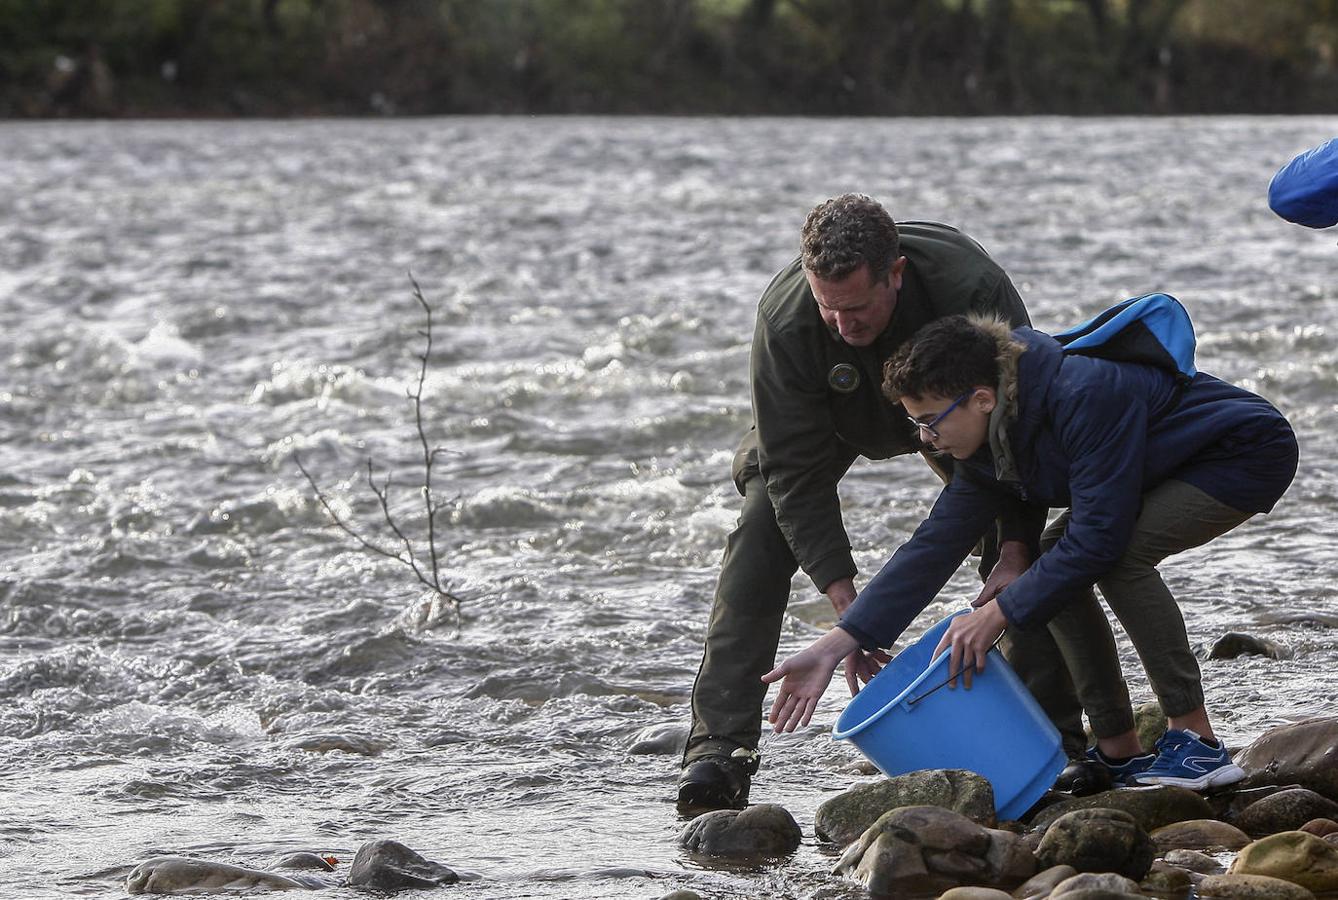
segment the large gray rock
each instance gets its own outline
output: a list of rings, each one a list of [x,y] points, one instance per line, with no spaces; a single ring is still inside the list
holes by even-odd
[[[760,804],[741,810],[716,810],[696,817],[684,828],[679,838],[679,844],[690,852],[713,856],[736,857],[756,857],[784,855],[797,849],[802,839],[802,833],[797,823],[787,810],[777,804]]]
[[[1305,832],[1289,831],[1265,837],[1248,845],[1239,852],[1228,870],[1228,874],[1249,874],[1270,876],[1298,884],[1315,892],[1338,891],[1338,846]]]
[[[1175,822],[1197,819],[1213,818],[1213,810],[1202,796],[1186,788],[1170,786],[1156,786],[1136,789],[1121,789],[1063,801],[1042,811],[1033,821],[1033,827],[1044,830],[1060,817],[1076,810],[1097,808],[1116,809],[1129,813],[1144,831],[1150,831]]]
[[[976,886],[960,886],[949,890],[940,895],[938,900],[1013,900],[1012,895],[1005,891],[995,888]]]
[[[1242,830],[1253,836],[1261,836],[1299,829],[1313,819],[1338,817],[1338,803],[1306,788],[1292,788],[1283,790],[1259,800],[1246,808],[1236,817],[1235,823]]]
[[[305,884],[276,873],[192,858],[168,856],[151,859],[137,866],[127,877],[126,892],[130,894],[167,894],[221,892],[303,890],[307,889]]]
[[[1321,717],[1270,729],[1237,755],[1234,760],[1247,772],[1247,782],[1242,786],[1277,785],[1300,785],[1338,802],[1338,717]]]
[[[442,864],[428,860],[401,843],[390,840],[379,840],[366,843],[359,848],[351,866],[348,883],[352,886],[367,887],[385,891],[392,891],[415,888],[430,888],[457,882],[459,878],[455,872]]]
[[[1303,887],[1281,879],[1257,875],[1228,874],[1208,876],[1197,885],[1197,895],[1204,900],[1315,900],[1314,893]]]
[[[1059,818],[1048,827],[1036,854],[1041,866],[1070,865],[1080,872],[1113,872],[1137,881],[1147,874],[1155,854],[1155,848],[1150,838],[1130,813],[1115,809],[1098,808],[1075,810]]]
[[[823,803],[816,812],[814,826],[819,838],[844,845],[856,839],[884,814],[899,807],[918,806],[936,806],[959,813],[986,827],[996,825],[993,792],[988,780],[978,774],[963,770],[925,770],[885,779],[871,784],[855,786]]]
[[[1010,887],[1035,874],[1036,859],[1026,848],[1018,834],[986,828],[957,813],[935,806],[898,807],[882,816],[847,849],[834,869],[834,873],[856,879],[875,894],[901,895],[942,891],[962,885]]]
[[[1212,850],[1238,850],[1250,842],[1250,838],[1244,831],[1230,824],[1212,819],[1198,819],[1174,823],[1153,830],[1150,835],[1158,852],[1162,854],[1175,849]]]

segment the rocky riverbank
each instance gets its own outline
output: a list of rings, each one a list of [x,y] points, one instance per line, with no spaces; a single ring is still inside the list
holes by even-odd
[[[1235,756],[1248,778],[1232,788],[1205,795],[1172,786],[1111,790],[1081,798],[1050,792],[1019,821],[997,822],[989,783],[974,773],[956,770],[923,771],[854,787],[821,805],[814,820],[817,840],[845,847],[833,873],[863,884],[874,896],[939,897],[943,900],[1064,897],[1081,900],[1144,896],[1238,898],[1312,898],[1338,891],[1338,718],[1319,718],[1271,729]],[[693,853],[738,857],[773,857],[799,845],[798,829],[783,808],[761,805],[742,811],[716,811],[698,817],[685,828],[679,842]]]

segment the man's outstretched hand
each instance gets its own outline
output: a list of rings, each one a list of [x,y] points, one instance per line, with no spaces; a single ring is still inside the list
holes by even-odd
[[[808,725],[818,702],[829,684],[836,666],[843,657],[861,653],[858,643],[849,633],[839,628],[834,628],[810,646],[788,658],[762,677],[762,681],[768,683],[781,682],[780,689],[767,718],[776,732],[792,732],[798,727]]]

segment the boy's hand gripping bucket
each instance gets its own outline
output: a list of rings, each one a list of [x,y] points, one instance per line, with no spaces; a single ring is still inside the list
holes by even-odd
[[[930,656],[954,615],[932,627],[914,644],[904,649],[853,698],[836,723],[833,737],[850,741],[888,777],[924,769],[966,769],[986,777],[992,785],[999,819],[1017,819],[1045,793],[1067,762],[1059,733],[998,651],[990,651],[985,671],[973,673],[973,687],[934,690],[948,679],[949,651],[932,660]]]

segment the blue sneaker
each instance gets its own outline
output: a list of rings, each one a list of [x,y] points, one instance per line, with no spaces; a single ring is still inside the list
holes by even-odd
[[[1097,747],[1093,746],[1086,751],[1086,759],[1102,766],[1109,771],[1114,786],[1127,786],[1135,783],[1132,780],[1133,776],[1143,773],[1151,767],[1157,758],[1157,753],[1148,753],[1128,758],[1118,762],[1106,757]]]
[[[1222,746],[1214,748],[1203,742],[1201,736],[1190,730],[1169,729],[1158,742],[1156,761],[1143,772],[1132,777],[1132,782],[1141,785],[1173,785],[1198,790],[1232,784],[1245,778],[1245,772],[1235,764]]]

